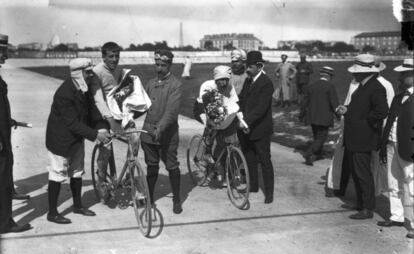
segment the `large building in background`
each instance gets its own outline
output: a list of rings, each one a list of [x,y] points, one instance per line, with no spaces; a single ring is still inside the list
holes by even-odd
[[[205,35],[200,41],[200,49],[211,49],[215,48],[216,49],[225,50],[233,48],[239,48],[244,49],[248,51],[253,50],[260,50],[263,46],[263,42],[252,34],[239,34],[234,33],[230,34],[219,34]]]
[[[399,48],[401,41],[401,35],[400,31],[384,31],[382,32],[365,32],[358,34],[352,38],[352,42],[355,48],[359,50],[363,50],[367,46],[373,47],[377,50],[390,51],[394,51]]]

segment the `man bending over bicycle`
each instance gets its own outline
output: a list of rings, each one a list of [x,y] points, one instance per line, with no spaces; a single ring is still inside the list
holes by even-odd
[[[214,80],[205,81],[200,88],[199,96],[194,107],[194,114],[197,120],[203,123],[205,127],[203,134],[203,139],[206,148],[205,155],[203,159],[206,166],[210,166],[214,164],[214,160],[217,159],[225,147],[227,143],[238,144],[236,124],[235,116],[239,109],[238,103],[238,96],[233,86],[229,82],[231,75],[231,68],[227,66],[221,65],[214,68],[213,72],[214,76]],[[205,184],[208,184],[216,173],[218,181],[223,181],[225,157],[221,157],[223,158],[216,169],[210,172],[207,177]],[[215,140],[217,143],[212,157],[212,147]]]

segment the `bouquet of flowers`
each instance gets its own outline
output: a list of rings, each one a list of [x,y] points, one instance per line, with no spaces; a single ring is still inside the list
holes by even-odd
[[[215,124],[213,125],[218,125],[226,119],[227,115],[227,109],[224,105],[223,99],[223,95],[218,92],[219,91],[214,89],[209,91],[208,91],[202,96],[203,102],[205,109],[206,114],[211,123]]]
[[[116,89],[114,93],[114,98],[116,101],[120,109],[122,110],[122,104],[127,97],[134,91],[134,84],[133,80],[130,76],[126,76],[122,81],[120,85]]]

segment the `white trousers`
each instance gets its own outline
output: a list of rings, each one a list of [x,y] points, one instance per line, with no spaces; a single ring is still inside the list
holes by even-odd
[[[387,146],[387,164],[388,182],[390,206],[391,215],[390,220],[400,222],[404,222],[404,217],[409,220],[412,228],[414,228],[413,213],[414,212],[413,199],[414,194],[413,187],[414,187],[413,176],[414,164],[411,162],[403,160],[398,154],[398,148],[396,142],[390,142]]]
[[[74,153],[71,157],[66,158],[52,153],[52,152],[48,151],[49,165],[48,169],[49,173],[49,180],[57,182],[64,182],[68,177],[73,178],[81,178],[84,173],[84,160],[85,154],[84,145],[82,145],[80,149]]]

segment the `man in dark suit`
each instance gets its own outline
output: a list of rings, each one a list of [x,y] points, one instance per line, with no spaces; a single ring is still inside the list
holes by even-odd
[[[414,73],[413,58],[405,59],[402,65],[398,66],[394,70],[400,73],[400,86],[401,92],[395,96],[391,104],[390,110],[382,137],[381,143],[380,154],[381,162],[387,165],[389,198],[390,204],[390,211],[391,217],[387,220],[378,222],[377,224],[384,227],[399,226],[403,226],[406,217],[410,222],[410,230],[407,235],[408,238],[414,238],[414,219],[411,212],[405,214],[403,204],[413,204],[414,186],[413,178],[414,176],[414,165],[413,161],[414,147],[414,142],[409,138],[414,136],[412,127],[414,127],[414,97],[413,93],[414,89]],[[406,196],[411,200],[403,200]]]
[[[310,124],[312,128],[313,136],[314,141],[305,154],[306,164],[312,166],[316,156],[321,154],[323,146],[327,138],[329,127],[333,127],[333,116],[337,107],[339,106],[336,90],[334,86],[331,82],[332,76],[334,75],[334,71],[331,67],[325,66],[320,69],[320,79],[317,81],[307,86],[303,87],[304,95],[304,100],[301,106],[301,113],[299,117],[304,119],[305,124]]]
[[[247,161],[250,179],[250,192],[258,192],[258,163],[261,164],[264,185],[265,203],[273,203],[274,177],[273,166],[270,157],[270,139],[273,132],[272,112],[271,107],[272,102],[273,86],[272,82],[263,71],[264,63],[261,52],[257,51],[250,51],[247,55],[247,61],[246,59],[248,77],[245,82],[239,97],[241,111],[248,126],[248,131],[240,132],[240,138],[242,149]]]
[[[0,234],[12,232],[22,232],[31,229],[30,224],[26,224],[20,225],[15,222],[12,217],[12,205],[13,179],[12,173],[13,163],[13,157],[11,141],[11,127],[15,121],[11,118],[10,106],[7,94],[8,92],[7,85],[0,75]],[[0,64],[4,64],[6,59],[8,59],[8,36],[0,34]]]
[[[62,182],[70,176],[70,186],[72,193],[74,204],[74,213],[81,214],[87,216],[95,216],[94,212],[82,206],[81,198],[82,176],[84,173],[84,142],[85,138],[91,141],[97,141],[105,143],[109,142],[110,138],[110,134],[104,129],[100,130],[96,130],[87,125],[88,117],[88,88],[94,75],[92,69],[92,63],[90,59],[80,58],[71,60],[69,64],[71,73],[71,77],[65,81],[57,90],[54,96],[47,124],[46,135],[46,146],[48,150],[49,166],[49,177],[48,190],[49,212],[47,215],[47,220],[59,224],[67,224],[72,222],[58,213],[57,208],[58,198]]]
[[[387,116],[388,108],[385,88],[381,84],[377,79],[379,69],[375,67],[374,56],[369,54],[363,54],[357,56],[354,64],[348,70],[359,84],[358,88],[352,95],[351,102],[346,106],[339,106],[337,110],[339,114],[345,114],[344,129],[344,140],[345,152],[350,165],[351,173],[353,177],[357,196],[357,208],[359,212],[350,216],[351,219],[368,219],[373,217],[373,210],[375,207],[375,195],[374,182],[370,164],[372,151],[378,149],[383,120]]]

